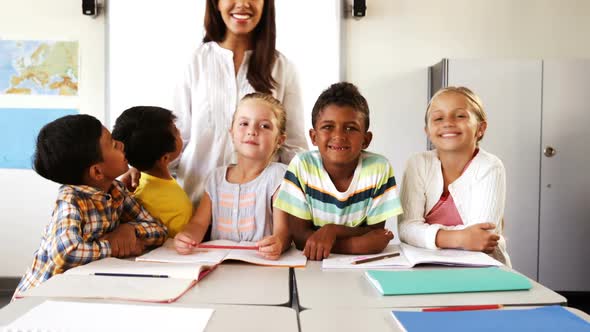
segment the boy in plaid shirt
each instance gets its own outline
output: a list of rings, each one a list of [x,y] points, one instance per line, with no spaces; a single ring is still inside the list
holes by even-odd
[[[60,188],[50,223],[46,226],[39,249],[35,252],[33,262],[19,283],[15,295],[34,287],[55,275],[74,267],[107,257],[125,257],[139,255],[149,247],[160,245],[166,240],[167,228],[153,217],[129,194],[124,185],[114,179],[128,170],[123,143],[112,139],[111,134],[97,119],[88,115],[72,115],[60,118],[44,126],[39,133],[34,159],[35,172],[48,179],[63,184]]]

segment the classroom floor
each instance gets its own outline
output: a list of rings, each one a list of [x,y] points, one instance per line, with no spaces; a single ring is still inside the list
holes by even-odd
[[[18,283],[20,280],[20,278],[0,277],[0,309],[9,303],[16,287]]]
[[[0,297],[0,309],[2,308],[10,302],[11,297],[10,295],[6,296],[4,296],[4,295]]]
[[[557,292],[567,298],[567,302],[569,307],[573,307],[583,311],[590,315],[590,292]]]

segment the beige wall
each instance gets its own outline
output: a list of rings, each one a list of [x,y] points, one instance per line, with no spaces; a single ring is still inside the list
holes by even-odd
[[[590,1],[580,0],[421,0],[367,0],[367,16],[359,20],[346,18],[344,46],[345,79],[357,84],[368,100],[372,113],[372,128],[375,138],[372,145],[372,150],[385,154],[391,160],[400,180],[404,163],[411,152],[424,150],[425,140],[422,130],[424,109],[427,102],[427,67],[445,58],[590,58]]]
[[[77,97],[0,95],[0,107],[45,108],[72,108],[79,109],[81,113],[90,114],[103,121],[105,117],[104,102],[105,67],[104,62],[104,38],[105,22],[104,17],[90,18],[82,14],[81,1],[63,0],[48,1],[38,0],[0,0],[0,38],[8,40],[69,40],[78,41],[80,61],[79,93]],[[22,276],[32,260],[33,253],[39,246],[43,229],[49,222],[57,193],[58,185],[39,176],[31,170],[19,169],[0,169],[0,259],[0,277],[9,276]]]

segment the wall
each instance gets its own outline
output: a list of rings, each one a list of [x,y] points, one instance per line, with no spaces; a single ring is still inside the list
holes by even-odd
[[[94,19],[82,15],[81,1],[61,0],[48,1],[38,0],[0,0],[0,38],[10,40],[18,39],[31,40],[78,40],[80,60],[79,97],[39,96],[12,96],[0,95],[0,107],[37,107],[41,108],[50,106],[79,109],[83,113],[91,114],[104,121],[104,21],[102,17]],[[49,221],[55,200],[58,185],[42,178],[31,170],[7,169],[0,169],[0,227],[0,276],[21,276],[31,261],[33,252],[38,248],[43,228]]]
[[[156,105],[169,108],[173,108],[173,92],[181,77],[193,51],[200,43],[204,34],[203,21],[205,6],[205,0],[174,0],[171,5],[162,7],[159,3],[140,0],[115,1],[109,6],[108,21],[108,90],[108,123],[111,128],[118,116],[127,108],[138,104],[149,105]],[[341,64],[339,59],[341,43],[341,0],[304,0],[292,1],[276,0],[277,39],[275,47],[296,65],[304,102],[306,131],[310,126],[311,118],[310,111],[318,95],[331,83],[340,79]],[[135,15],[136,9],[142,7],[142,16]],[[133,24],[128,24],[131,17]]]
[[[428,67],[438,62],[443,58],[505,58],[528,59],[569,58],[590,58],[590,44],[586,42],[590,27],[590,2],[571,0],[558,1],[544,0],[458,0],[448,1],[426,0],[367,0],[367,16],[357,21],[349,17],[345,21],[344,57],[346,65],[346,79],[357,84],[369,101],[374,139],[371,149],[384,154],[391,160],[400,181],[405,162],[411,153],[424,150],[426,145],[423,130],[423,116],[427,102]]]

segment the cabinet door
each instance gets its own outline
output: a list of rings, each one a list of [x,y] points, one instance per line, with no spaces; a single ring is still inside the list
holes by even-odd
[[[552,147],[556,153],[551,157],[542,156],[541,169],[540,243],[539,260],[539,281],[554,290],[573,291],[590,291],[590,259],[588,258],[590,238],[590,177],[588,173],[590,162],[590,146],[586,140],[589,136],[590,120],[590,106],[588,96],[588,87],[590,87],[590,61],[543,61],[543,112],[542,149]]]
[[[459,85],[468,87],[481,97],[488,117],[488,126],[484,139],[480,142],[483,149],[498,156],[503,162],[507,173],[507,188],[505,214],[505,232],[508,252],[511,257],[514,268],[532,278],[537,279],[539,184],[541,105],[541,74],[542,64],[540,60],[450,60],[448,67],[448,86]]]

